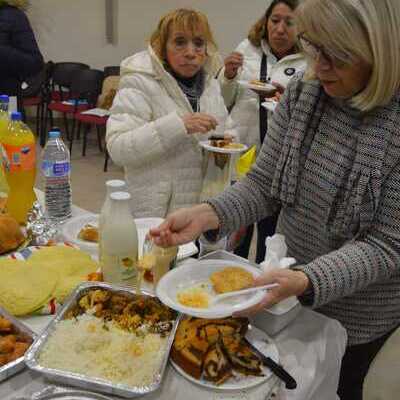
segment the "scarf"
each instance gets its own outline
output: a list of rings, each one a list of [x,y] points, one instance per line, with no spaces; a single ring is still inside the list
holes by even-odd
[[[283,206],[291,206],[295,204],[297,187],[301,170],[307,156],[305,142],[311,143],[315,133],[319,130],[323,131],[328,121],[331,125],[337,123],[339,130],[342,126],[335,120],[335,116],[325,110],[332,109],[332,102],[344,112],[348,120],[355,123],[351,128],[351,134],[357,135],[357,148],[350,172],[342,181],[338,181],[331,190],[333,200],[326,215],[325,223],[329,231],[336,234],[342,234],[349,231],[349,226],[359,218],[358,234],[368,229],[372,222],[378,208],[382,184],[385,178],[382,171],[387,148],[391,141],[392,136],[398,129],[394,126],[399,107],[399,95],[388,105],[384,107],[378,107],[370,112],[365,114],[353,109],[343,101],[337,101],[327,96],[318,82],[307,82],[300,85],[301,91],[295,94],[297,98],[290,101],[292,109],[288,128],[274,175],[271,190],[271,196],[280,200]],[[325,134],[329,135],[329,131],[325,130]]]

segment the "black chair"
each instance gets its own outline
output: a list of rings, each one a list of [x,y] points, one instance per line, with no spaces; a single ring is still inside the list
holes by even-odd
[[[70,140],[70,151],[71,153],[75,134],[75,121],[78,121],[77,136],[80,132],[82,123],[85,123],[86,127],[83,138],[83,146],[82,155],[86,155],[87,140],[87,136],[90,130],[91,124],[86,120],[88,116],[85,114],[80,114],[84,111],[96,107],[98,97],[100,95],[104,78],[104,72],[99,70],[91,69],[87,70],[83,70],[78,73],[73,80],[71,86],[71,91],[74,95],[74,100],[85,100],[87,104],[85,104],[82,108],[77,101],[70,112],[74,116],[72,132]],[[100,151],[102,151],[100,132],[98,130],[98,138]]]
[[[24,121],[26,121],[26,107],[36,107],[36,133],[40,138],[41,144],[44,145],[42,142],[42,133],[44,126],[44,112],[50,88],[50,82],[54,65],[53,61],[49,61],[45,65],[43,69],[36,75],[30,78],[26,79],[21,87],[19,94],[19,102]]]
[[[53,111],[60,111],[63,115],[66,133],[68,139],[70,138],[69,125],[68,126],[67,113],[63,112],[62,102],[68,100],[74,95],[71,89],[72,80],[79,71],[90,69],[90,68],[87,64],[76,62],[60,62],[55,64],[52,72],[51,89],[50,100],[47,106],[46,121],[45,121],[47,129],[47,116],[49,117],[51,126],[54,126],[53,115]]]
[[[109,76],[119,76],[120,74],[120,66],[108,66],[104,67],[104,79],[108,77]]]

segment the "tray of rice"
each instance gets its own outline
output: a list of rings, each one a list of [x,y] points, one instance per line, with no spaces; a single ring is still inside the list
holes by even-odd
[[[24,355],[27,350],[33,342],[35,335],[30,329],[15,318],[0,306],[0,382],[8,378],[22,370],[25,366]]]
[[[88,282],[79,285],[46,329],[35,341],[25,356],[25,362],[29,368],[45,375],[49,380],[94,391],[130,398],[140,396],[157,390],[161,384],[180,316],[176,312],[161,304],[157,298],[145,293],[138,296],[132,289],[98,282]]]

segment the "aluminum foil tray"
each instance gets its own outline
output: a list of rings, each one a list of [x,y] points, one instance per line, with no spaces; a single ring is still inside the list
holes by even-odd
[[[124,294],[134,299],[136,296],[135,292],[130,288],[112,285],[106,283],[96,282],[86,282],[77,287],[42,334],[38,336],[25,356],[26,365],[31,369],[44,375],[48,380],[59,383],[65,386],[72,386],[84,388],[84,389],[129,398],[137,397],[155,391],[160,387],[167,365],[169,355],[173,342],[176,330],[180,319],[179,314],[174,322],[173,327],[169,335],[164,357],[154,381],[149,386],[132,387],[122,384],[116,384],[105,380],[67,371],[63,371],[44,367],[39,364],[39,356],[41,351],[56,328],[59,322],[63,320],[65,315],[70,309],[76,305],[80,298],[93,289],[102,289],[111,291],[116,294]],[[151,297],[151,294],[142,292],[143,295]]]
[[[0,382],[5,380],[22,370],[25,366],[24,357],[21,357],[1,367],[0,368]],[[7,311],[0,307],[0,316],[2,316],[9,320],[20,332],[26,334],[34,341],[36,336],[34,332],[22,323],[16,318],[7,312]]]

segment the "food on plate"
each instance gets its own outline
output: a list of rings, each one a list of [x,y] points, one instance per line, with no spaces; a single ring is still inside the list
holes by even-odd
[[[267,83],[260,80],[254,79],[252,80],[250,80],[249,83],[253,85],[262,86],[266,86]]]
[[[32,338],[26,334],[19,331],[19,330],[13,323],[3,316],[0,315],[0,368],[5,365],[23,356],[32,343]]]
[[[29,314],[37,310],[50,299],[59,279],[59,274],[47,265],[29,264],[25,261],[6,259],[0,261],[0,305],[13,315],[18,316]]]
[[[39,362],[42,367],[50,368],[77,373],[90,377],[104,379],[115,384],[124,384],[131,387],[146,386],[154,382],[159,371],[167,348],[168,337],[171,331],[176,315],[173,311],[163,305],[155,298],[142,296],[132,297],[122,293],[114,293],[108,290],[100,289],[91,289],[79,299],[77,303],[66,315],[66,319],[59,322],[39,354]]]
[[[244,145],[240,143],[237,143],[233,142],[233,137],[227,136],[223,138],[221,138],[211,137],[209,140],[210,146],[226,149],[240,149],[244,147]]]
[[[238,290],[246,288],[252,286],[254,282],[253,274],[240,267],[227,267],[211,274],[210,279],[213,285],[215,292],[220,293],[224,293]]]
[[[14,250],[23,243],[26,239],[17,221],[12,217],[6,214],[0,214],[0,254],[10,251]]]
[[[190,317],[181,321],[176,333],[171,355],[174,362],[190,375],[197,379],[203,378],[218,385],[223,383],[232,376],[238,373],[246,375],[262,376],[261,362],[256,355],[252,353],[243,338],[247,330],[248,320],[244,318],[202,319]]]
[[[192,287],[181,291],[177,293],[177,299],[179,303],[185,306],[195,308],[208,308],[209,304],[210,297],[206,290],[200,287]]]
[[[86,224],[79,232],[78,234],[78,238],[84,241],[98,243],[99,239],[99,232],[98,227],[96,227],[90,224]]]
[[[0,305],[13,315],[18,316],[30,314],[38,311],[49,304],[54,300],[58,303],[63,303],[72,290],[82,282],[102,278],[97,274],[98,264],[90,256],[77,249],[66,246],[51,246],[34,251],[27,260],[18,260],[7,258],[0,259]]]

